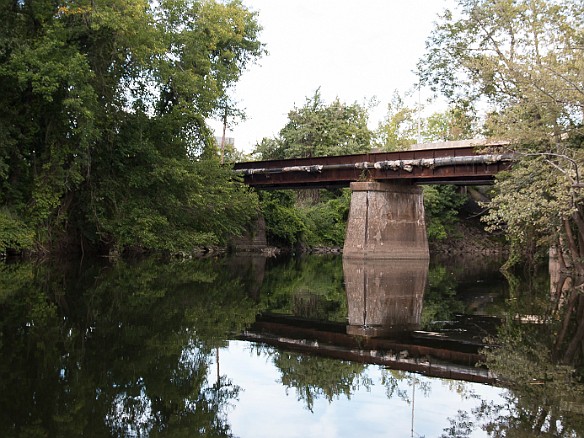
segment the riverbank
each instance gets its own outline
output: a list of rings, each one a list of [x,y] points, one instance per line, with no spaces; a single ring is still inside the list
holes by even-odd
[[[457,254],[483,254],[488,255],[499,254],[503,255],[508,254],[509,250],[508,245],[502,236],[494,235],[485,231],[482,223],[476,220],[461,220],[453,226],[447,238],[440,241],[429,242],[430,252],[434,253]]]

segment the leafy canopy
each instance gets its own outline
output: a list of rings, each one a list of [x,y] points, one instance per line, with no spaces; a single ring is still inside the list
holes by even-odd
[[[294,108],[288,114],[288,122],[280,131],[279,136],[273,139],[263,139],[256,147],[254,153],[262,159],[274,159],[329,156],[351,154],[369,151],[371,144],[372,134],[367,126],[368,116],[367,109],[356,103],[350,104],[342,103],[338,98],[328,105],[323,100],[318,88],[312,97],[306,99],[305,105],[300,108]]]
[[[208,0],[105,0],[98,2],[87,0],[29,1],[1,2],[0,47],[0,205],[13,222],[35,231],[36,245],[77,245],[84,241],[94,246],[143,246],[153,248],[188,247],[197,243],[213,243],[242,228],[243,223],[253,214],[255,199],[216,164],[216,149],[205,120],[216,113],[246,66],[263,53],[256,14],[246,9],[239,0],[223,2]],[[17,246],[31,246],[26,237],[18,238]]]
[[[578,272],[584,275],[583,254],[584,220],[580,179],[584,157],[582,150],[584,135],[584,3],[574,0],[458,0],[458,10],[445,12],[427,42],[427,53],[419,64],[421,80],[454,101],[462,99],[477,107],[481,104],[488,106],[483,129],[486,136],[508,140],[520,161],[509,173],[501,175],[487,220],[492,227],[506,230],[511,240],[521,245],[537,243],[546,246],[555,242]]]

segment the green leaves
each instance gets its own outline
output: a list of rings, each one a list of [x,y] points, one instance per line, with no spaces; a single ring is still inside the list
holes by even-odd
[[[34,232],[26,226],[24,222],[6,208],[0,208],[0,254],[4,253],[9,249],[31,249],[34,241]]]
[[[578,209],[582,202],[582,196],[572,185],[569,175],[574,173],[572,166],[568,160],[541,154],[523,157],[520,162],[516,164],[511,172],[499,175],[496,187],[496,195],[488,205],[490,209],[484,219],[491,231],[503,229],[513,243],[522,247],[539,246],[546,250],[557,243],[558,236],[564,234],[563,230],[565,221],[571,222],[573,217],[579,215]],[[567,173],[562,173],[558,168],[564,169]]]
[[[395,91],[387,108],[387,113],[384,121],[380,123],[375,133],[375,146],[384,151],[392,151],[403,150],[416,143],[417,124],[415,118],[416,109],[406,105],[404,101],[397,91]]]
[[[306,231],[306,226],[300,212],[295,208],[294,201],[294,193],[290,191],[278,191],[262,193],[262,205],[261,210],[266,222],[268,238],[272,242],[289,246],[293,245],[300,241],[303,233]]]
[[[157,24],[165,28],[164,37],[170,52],[166,54],[161,70],[161,83],[169,90],[171,100],[184,99],[185,104],[194,106],[200,114],[207,118],[215,110],[229,86],[235,83],[247,65],[255,59],[263,54],[263,46],[257,39],[261,29],[256,20],[256,14],[250,12],[238,1],[223,3],[212,1],[172,1],[162,1],[156,12],[163,19]],[[179,102],[168,102],[172,104]]]
[[[173,250],[221,242],[231,233],[240,231],[249,217],[256,215],[256,199],[215,163],[216,151],[205,121],[225,99],[226,90],[235,83],[246,66],[263,53],[256,16],[238,2],[172,0],[150,3],[144,0],[106,0],[97,3],[81,0],[74,2],[16,2],[10,7],[0,7],[6,18],[0,26],[0,205],[22,213],[24,231],[36,226],[38,243],[51,245],[83,239],[97,245]]]
[[[221,167],[216,161],[192,162],[164,157],[155,151],[146,162],[134,164],[129,160],[124,163],[124,176],[103,186],[101,200],[94,205],[105,217],[101,224],[105,239],[115,241],[121,248],[134,246],[171,251],[190,251],[196,246],[207,246],[225,243],[230,236],[243,233],[245,227],[257,214],[257,196],[241,183],[233,179],[230,169]],[[112,190],[111,184],[120,184]]]
[[[457,192],[456,186],[450,185],[444,185],[440,186],[423,186],[424,205],[427,224],[428,239],[437,241],[446,239],[451,231],[452,227],[458,219],[458,213],[460,208],[466,202],[466,197]]]
[[[496,196],[489,205],[490,211],[486,218],[491,230],[504,229],[511,241],[532,253],[537,246],[544,248],[561,241],[561,250],[580,273],[584,273],[582,240],[584,225],[579,178],[584,160],[582,153],[584,126],[582,103],[584,99],[584,58],[582,54],[584,7],[581,1],[569,0],[548,1],[542,0],[507,1],[459,0],[457,14],[447,12],[429,37],[427,53],[419,64],[422,82],[443,93],[453,101],[461,99],[477,107],[488,105],[484,118],[483,131],[486,136],[508,140],[518,160],[509,173],[500,176],[496,186]]]
[[[263,159],[293,158],[306,157],[328,156],[359,153],[369,151],[371,146],[372,133],[367,126],[368,111],[356,102],[350,105],[343,103],[338,99],[327,105],[321,98],[320,91],[316,90],[314,96],[306,99],[305,105],[300,108],[295,108],[289,112],[287,124],[281,129],[278,137],[274,140],[264,139],[257,148],[255,152]]]
[[[427,41],[428,51],[418,66],[423,83],[455,100],[460,97],[475,101],[486,98],[494,112],[499,115],[498,123],[490,125],[492,135],[527,142],[547,140],[551,134],[556,135],[575,129],[582,129],[581,103],[584,96],[581,39],[584,10],[581,3],[573,0],[549,1],[542,0],[510,2],[505,0],[491,1],[459,1],[459,15],[446,13]]]
[[[324,246],[325,247],[342,247],[344,242],[346,230],[346,225],[349,213],[351,195],[350,190],[346,189],[339,194],[334,191],[330,191],[322,190],[320,194],[320,202],[314,204],[303,208],[306,216],[307,231],[305,234],[305,239],[307,244],[312,247]]]

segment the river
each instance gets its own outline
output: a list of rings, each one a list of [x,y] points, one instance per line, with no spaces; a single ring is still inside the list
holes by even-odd
[[[155,257],[129,261],[88,260],[4,263],[0,267],[0,437],[74,437],[225,436],[250,437],[385,437],[584,436],[582,389],[573,366],[552,364],[545,352],[562,325],[549,311],[556,306],[546,272],[508,280],[498,270],[502,260],[489,258],[450,257],[423,262],[356,262],[329,255],[282,258],[241,255],[188,260],[162,260]],[[479,365],[484,361],[494,364],[491,370]]]

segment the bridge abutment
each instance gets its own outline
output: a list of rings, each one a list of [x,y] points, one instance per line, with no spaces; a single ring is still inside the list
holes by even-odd
[[[266,227],[265,219],[262,214],[259,214],[256,220],[250,226],[247,232],[243,235],[232,239],[231,245],[237,252],[258,252],[266,248],[267,248]]]
[[[343,257],[356,258],[383,259],[429,259],[429,252],[424,213],[422,190],[419,186],[372,182],[353,182],[350,186],[352,192],[350,210],[343,253]]]

